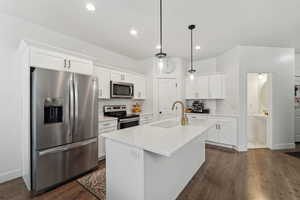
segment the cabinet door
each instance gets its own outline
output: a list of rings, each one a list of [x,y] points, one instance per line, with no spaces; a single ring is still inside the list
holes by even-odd
[[[218,125],[215,126],[211,128],[207,131],[207,140],[211,142],[218,143],[219,143],[219,132],[217,128]]]
[[[219,131],[219,135],[220,143],[228,145],[237,146],[237,127],[236,120],[232,119],[233,120],[225,120],[219,121],[220,127]]]
[[[110,73],[109,71],[102,68],[96,67],[94,69],[94,75],[98,78],[99,88],[99,98],[102,99],[110,99]]]
[[[197,90],[196,92],[197,84],[197,79],[195,79],[191,80],[190,78],[186,78],[185,83],[185,98],[188,99],[197,99]]]
[[[146,97],[146,82],[145,78],[137,76],[132,76],[134,85],[134,98],[137,99],[145,99]]]
[[[93,65],[92,61],[87,60],[73,57],[69,57],[68,62],[68,67],[70,72],[79,73],[79,74],[92,75],[93,73]]]
[[[43,50],[35,48],[31,48],[30,59],[30,65],[33,67],[43,68],[55,70],[60,71],[67,71],[67,64],[66,55],[54,52]]]
[[[295,129],[296,135],[295,133],[296,137],[296,142],[300,142],[300,116],[296,116],[295,119]]]
[[[146,78],[144,78],[142,77],[140,81],[140,85],[141,99],[146,99]]]
[[[208,95],[210,99],[224,99],[224,76],[222,75],[213,75],[209,76],[209,90]]]
[[[111,80],[117,82],[126,82],[126,74],[121,72],[115,71],[111,71]]]
[[[103,159],[103,158],[105,155],[105,141],[104,141],[105,139],[99,135],[98,138],[98,157],[99,159]]]
[[[197,84],[193,87],[196,87],[196,91],[197,99],[208,99],[208,87],[209,83],[208,85],[209,80],[208,76],[201,76],[197,78]]]

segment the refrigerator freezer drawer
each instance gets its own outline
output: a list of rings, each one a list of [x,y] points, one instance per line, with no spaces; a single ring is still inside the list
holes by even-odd
[[[92,169],[97,166],[98,141],[97,138],[94,138],[89,140],[59,147],[43,151],[38,151],[35,153],[36,159],[36,165],[33,170],[33,191],[36,193],[46,190],[51,187],[55,186],[68,180]]]

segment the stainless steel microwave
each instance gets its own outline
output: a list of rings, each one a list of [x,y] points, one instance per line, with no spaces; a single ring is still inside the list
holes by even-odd
[[[111,93],[111,98],[133,98],[134,94],[134,84],[130,83],[118,82],[111,81],[111,87],[110,85]]]

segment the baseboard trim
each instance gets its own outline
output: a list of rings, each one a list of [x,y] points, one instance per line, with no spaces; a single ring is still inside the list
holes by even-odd
[[[236,146],[230,145],[219,143],[217,143],[209,141],[205,141],[205,144],[216,146],[222,147],[225,148],[232,149],[238,151],[239,151],[239,148]]]
[[[288,143],[286,144],[277,144],[273,145],[272,150],[281,150],[290,149],[294,149],[295,147],[295,143]]]
[[[300,135],[296,135],[295,138],[295,142],[300,142]]]
[[[21,169],[15,169],[17,170],[13,170],[6,172],[0,174],[0,183],[3,183],[9,181],[13,179],[18,178],[22,176],[22,172]]]

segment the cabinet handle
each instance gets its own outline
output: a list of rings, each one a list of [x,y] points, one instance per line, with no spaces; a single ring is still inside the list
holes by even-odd
[[[68,60],[64,59],[64,68],[68,67],[67,66],[67,61]]]
[[[123,73],[121,76],[121,80],[125,80],[125,75]]]
[[[69,65],[68,67],[70,70],[71,66],[71,60],[68,61]]]

